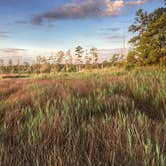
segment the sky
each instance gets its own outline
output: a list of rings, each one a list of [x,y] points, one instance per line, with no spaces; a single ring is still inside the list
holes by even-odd
[[[16,55],[30,55],[32,56],[40,54],[45,54],[59,50],[74,49],[77,45],[81,45],[84,48],[88,49],[93,46],[101,50],[106,50],[120,48],[124,47],[123,42],[125,38],[125,47],[130,47],[127,41],[131,38],[132,34],[128,32],[128,28],[134,21],[136,11],[141,8],[151,13],[155,8],[163,6],[163,0],[0,0],[0,56]]]

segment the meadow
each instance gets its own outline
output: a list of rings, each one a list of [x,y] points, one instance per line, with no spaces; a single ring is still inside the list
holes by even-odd
[[[56,165],[60,166],[67,165],[118,165],[143,165],[164,166],[166,162],[166,68],[162,67],[142,67],[127,71],[123,69],[110,68],[72,73],[46,74],[30,75],[29,78],[0,80],[0,165],[35,165]]]

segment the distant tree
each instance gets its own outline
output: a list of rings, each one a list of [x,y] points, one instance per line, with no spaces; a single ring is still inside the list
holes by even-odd
[[[65,55],[64,51],[60,50],[62,51],[58,51],[56,55],[57,57],[57,62],[58,64],[62,64],[64,59]]]
[[[92,59],[92,58],[86,49],[85,58],[85,66],[86,68],[90,68],[91,63]]]
[[[57,64],[57,58],[55,53],[52,53],[51,56],[48,57],[48,61],[52,63],[50,64]]]
[[[40,55],[36,57],[36,60],[37,64],[41,64],[42,62],[42,57]]]
[[[4,62],[1,58],[0,60],[0,66],[3,66],[4,64]]]
[[[27,62],[23,62],[23,66],[28,67],[31,65]]]
[[[4,66],[4,62],[1,58],[0,60],[0,73],[3,73]]]
[[[120,59],[120,54],[113,54],[112,59],[111,57],[110,62],[111,66],[117,65],[116,64]]]
[[[31,73],[32,71],[31,70],[31,66],[28,62],[24,61],[26,62],[23,62],[23,68],[25,72]]]
[[[92,56],[93,64],[95,64],[96,65],[98,61],[98,57],[97,48],[93,47],[90,49],[90,52]]]
[[[108,67],[109,62],[106,60],[105,59],[102,63],[102,68],[106,67],[107,65]]]
[[[81,46],[77,46],[75,49],[76,62],[78,67],[78,71],[82,70],[81,69],[82,59],[83,52],[84,52],[82,47]]]
[[[73,65],[72,64],[73,58],[72,59],[71,51],[69,49],[66,53],[65,58],[65,63],[67,73],[69,70],[69,66]]]
[[[12,59],[9,59],[8,64],[10,66],[14,65],[13,64]]]
[[[42,55],[41,57],[40,55],[36,57],[36,65],[32,66],[34,67],[36,72],[39,73],[40,73],[41,63],[42,65],[43,60]]]

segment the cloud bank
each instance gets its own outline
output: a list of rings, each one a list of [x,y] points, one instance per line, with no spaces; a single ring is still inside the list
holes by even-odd
[[[13,48],[3,48],[5,49],[0,49],[0,52],[2,52],[8,55],[15,55],[20,53],[24,53],[28,51],[27,49]]]
[[[76,1],[71,1],[60,7],[56,7],[48,11],[38,15],[33,18],[32,22],[37,25],[40,25],[44,19],[54,19],[58,20],[63,19],[79,19],[93,17],[98,17],[104,15],[105,15],[105,11],[102,9],[104,8],[103,4],[101,0],[95,0],[97,1],[91,0],[86,0],[82,2],[79,2],[78,0]]]
[[[74,19],[81,19],[92,18],[105,17],[109,17],[114,16],[120,13],[121,9],[125,6],[134,6],[143,4],[151,0],[137,0],[127,1],[127,2],[123,0],[83,0],[85,1],[77,0],[70,0],[70,1],[62,6],[56,7],[49,10],[45,12],[41,13],[37,15],[32,19],[32,23],[36,25],[41,25],[44,20],[48,20],[53,19],[57,20]]]

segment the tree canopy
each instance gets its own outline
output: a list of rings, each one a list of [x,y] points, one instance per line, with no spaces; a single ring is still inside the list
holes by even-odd
[[[129,54],[127,60],[128,58],[128,63],[143,65],[158,64],[158,63],[165,64],[166,62],[166,8],[162,7],[157,9],[151,13],[149,14],[141,9],[138,10],[136,14],[135,23],[129,27],[129,31],[135,33],[136,35],[128,42],[133,45],[133,49]]]

